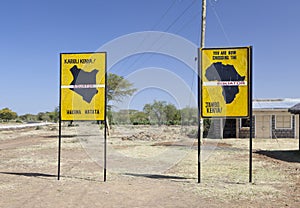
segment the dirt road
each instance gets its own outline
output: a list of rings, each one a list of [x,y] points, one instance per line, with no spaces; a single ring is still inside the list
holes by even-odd
[[[116,127],[108,139],[108,161],[107,181],[103,183],[103,156],[101,130],[95,125],[88,124],[88,127],[63,127],[61,170],[61,180],[57,181],[57,127],[44,127],[37,129],[29,129],[0,131],[0,207],[111,207],[238,207],[300,207],[300,154],[296,151],[298,142],[294,139],[266,140],[254,140],[253,177],[253,184],[248,183],[248,139],[205,140],[202,149],[202,166],[201,184],[197,184],[197,150],[194,143],[194,139],[188,138],[179,127],[165,127],[159,130],[154,128],[142,127]]]

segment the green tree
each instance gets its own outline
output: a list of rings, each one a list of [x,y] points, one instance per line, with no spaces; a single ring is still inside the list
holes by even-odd
[[[20,119],[23,121],[27,121],[25,122],[32,121],[37,121],[37,116],[32,114],[27,114],[19,116],[19,120]]]
[[[56,107],[53,112],[50,112],[49,114],[50,120],[56,123],[57,121],[58,123],[59,117],[59,107]]]
[[[136,90],[137,89],[133,88],[133,84],[131,83],[123,77],[112,73],[110,73],[109,75],[108,73],[107,84],[107,96],[108,102],[111,101],[115,101],[120,102],[124,97],[132,95]]]
[[[49,112],[39,112],[37,115],[37,120],[42,121],[44,121],[57,122],[59,118],[59,110],[57,106],[54,110],[55,111]]]
[[[131,83],[123,77],[112,73],[109,73],[107,79],[107,102],[114,101],[119,102],[124,98],[133,94],[136,90],[137,89],[133,88],[133,84]],[[111,104],[107,104],[107,113],[108,119],[110,123],[119,123],[120,118],[118,113],[112,112],[112,108]],[[116,115],[119,118],[115,118]],[[124,121],[120,122],[123,123]]]
[[[166,116],[164,110],[165,105],[166,107],[166,102],[164,101],[157,101],[155,100],[153,104],[148,104],[144,105],[144,106],[143,110],[145,114],[147,114],[149,119],[152,124],[156,124],[161,125],[165,123]]]
[[[130,120],[133,125],[145,125],[150,124],[149,119],[146,113],[142,112],[136,112],[130,116]]]
[[[166,121],[168,125],[176,125],[180,124],[181,120],[181,116],[180,111],[174,106],[176,105],[170,104],[166,104],[168,105],[164,106],[164,110],[166,117]]]
[[[181,114],[182,124],[187,125],[197,125],[198,123],[198,112],[197,108],[186,107],[186,108],[181,109]]]
[[[8,108],[2,108],[4,109],[0,110],[0,119],[5,120],[3,121],[8,121],[14,119],[18,118],[17,117],[17,113],[15,112],[14,112]]]
[[[112,118],[111,123],[118,124],[130,124],[131,122],[130,117],[137,112],[139,111],[136,110],[121,110],[117,112],[112,112]]]
[[[50,121],[51,120],[49,114],[49,112],[39,112],[37,115],[37,119],[40,121]]]
[[[180,111],[172,104],[168,104],[164,101],[156,101],[155,99],[154,103],[144,105],[143,111],[148,117],[151,123],[160,125],[165,124],[172,125],[176,124],[180,124],[181,120],[181,118]]]

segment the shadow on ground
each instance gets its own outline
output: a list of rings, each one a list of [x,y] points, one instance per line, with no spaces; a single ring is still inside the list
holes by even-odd
[[[270,157],[274,159],[281,160],[287,162],[300,163],[300,151],[298,150],[261,150],[254,152],[261,155],[264,155]]]
[[[29,173],[13,172],[0,172],[0,174],[15,175],[19,176],[34,177],[56,177],[58,176],[50,174],[38,173]]]
[[[154,174],[138,174],[130,173],[126,173],[123,175],[138,177],[142,177],[154,179],[172,179],[185,180],[190,178],[175,176],[166,175]]]
[[[84,134],[80,135],[61,135],[61,138],[68,138],[83,137],[88,137],[99,136],[99,134],[91,134],[87,135]],[[58,135],[46,135],[48,136],[43,136],[43,138],[57,138],[60,136]]]

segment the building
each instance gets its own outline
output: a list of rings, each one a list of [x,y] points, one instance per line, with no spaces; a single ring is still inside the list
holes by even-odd
[[[299,116],[293,114],[289,112],[289,108],[290,108],[299,103],[300,103],[300,99],[254,99],[253,102],[253,138],[299,138]],[[219,138],[249,138],[250,126],[250,119],[241,119],[239,118],[235,119],[217,118],[213,118],[211,124],[211,128],[208,137]]]

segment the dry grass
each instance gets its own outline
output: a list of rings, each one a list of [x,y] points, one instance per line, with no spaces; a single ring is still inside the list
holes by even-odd
[[[202,145],[201,164],[201,184],[197,184],[197,155],[196,140],[187,137],[179,127],[165,127],[159,130],[158,128],[123,126],[114,129],[113,133],[108,139],[107,161],[108,165],[108,183],[99,184],[103,175],[103,138],[102,133],[96,125],[87,124],[85,128],[77,127],[64,127],[62,142],[62,184],[58,183],[51,177],[29,177],[21,173],[49,173],[56,174],[57,160],[57,134],[50,130],[44,129],[19,132],[0,132],[0,140],[5,146],[0,152],[2,159],[1,165],[0,190],[2,197],[0,201],[0,207],[19,207],[17,201],[26,199],[26,207],[38,206],[42,196],[47,203],[43,207],[65,206],[72,207],[76,206],[91,207],[100,202],[108,207],[115,207],[120,205],[120,198],[124,207],[130,206],[145,207],[158,206],[158,202],[163,203],[162,207],[197,207],[201,201],[204,207],[275,207],[289,206],[294,207],[299,203],[300,193],[300,177],[300,163],[283,161],[255,153],[259,150],[286,150],[297,149],[299,141],[295,139],[261,140],[253,139],[253,183],[249,183],[249,139],[226,139],[222,140],[206,139]],[[125,136],[136,135],[140,132],[156,133],[164,138],[163,140],[121,140]],[[51,204],[51,199],[61,194],[65,195],[63,200]],[[5,201],[9,197],[16,202],[11,204]],[[47,188],[47,192],[40,190],[41,185]],[[24,186],[28,188],[28,193],[22,191]],[[105,201],[106,194],[110,201]],[[99,195],[100,189],[104,195]],[[28,200],[29,195],[34,200]],[[83,200],[87,203],[82,206]]]

